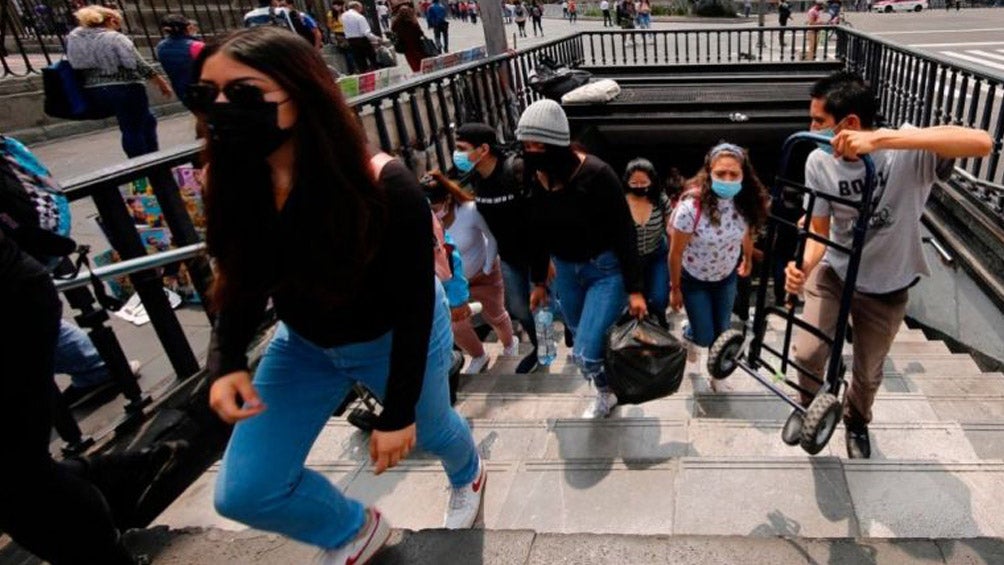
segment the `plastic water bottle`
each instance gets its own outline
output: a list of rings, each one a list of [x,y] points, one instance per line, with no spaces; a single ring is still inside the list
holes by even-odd
[[[537,347],[537,355],[539,364],[543,366],[549,366],[556,357],[556,340],[554,322],[554,317],[552,311],[546,307],[539,308],[534,316],[536,335],[538,344]]]

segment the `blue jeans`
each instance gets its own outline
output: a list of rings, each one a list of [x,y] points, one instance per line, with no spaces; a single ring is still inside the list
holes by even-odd
[[[159,145],[156,128],[158,123],[150,110],[145,84],[133,83],[87,88],[83,91],[89,105],[102,115],[116,115],[122,136],[121,143],[124,151],[129,158],[155,152],[159,149]]]
[[[529,299],[531,291],[530,270],[528,266],[517,266],[501,260],[502,275],[505,291],[505,306],[511,318],[519,322],[532,344],[536,347],[537,343],[534,320],[529,305]]]
[[[669,281],[668,250],[665,239],[654,252],[641,258],[643,263],[645,286],[644,292],[649,310],[663,320],[668,306],[669,296]]]
[[[613,251],[606,251],[586,262],[578,263],[554,258],[556,276],[553,284],[561,302],[561,309],[566,323],[575,338],[573,356],[585,377],[592,380],[595,386],[599,388],[608,386],[603,370],[603,361],[606,344],[605,335],[610,326],[614,324],[627,306],[627,296],[619,262]]]
[[[325,548],[338,548],[352,539],[365,523],[364,505],[346,497],[324,476],[303,466],[309,451],[333,410],[340,404],[357,380],[382,400],[386,387],[393,336],[392,331],[370,342],[350,344],[326,349],[311,343],[281,323],[260,363],[253,381],[267,410],[237,424],[223,458],[221,470],[216,483],[215,504],[218,513],[256,528],[280,533],[296,540]],[[435,311],[422,389],[416,408],[417,442],[421,448],[439,457],[453,487],[473,482],[478,469],[478,455],[469,426],[449,404],[448,373],[452,360],[452,337],[449,313],[442,287],[437,283]]]
[[[730,328],[731,315],[737,292],[737,275],[735,270],[723,280],[711,282],[698,280],[684,270],[681,279],[681,289],[690,327],[687,337],[699,346],[709,347],[717,337]]]
[[[55,354],[54,372],[58,374],[67,374],[71,376],[72,386],[83,388],[97,385],[109,379],[110,375],[104,361],[100,356],[89,337],[83,330],[65,320],[61,320]]]

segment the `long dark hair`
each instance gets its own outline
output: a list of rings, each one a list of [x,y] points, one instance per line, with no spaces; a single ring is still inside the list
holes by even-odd
[[[214,157],[213,143],[208,143],[206,161],[209,165],[206,192],[207,245],[218,267],[210,298],[215,308],[223,308],[255,294],[272,292],[281,288],[305,293],[327,305],[342,303],[356,290],[363,273],[381,242],[386,207],[384,197],[369,167],[369,153],[364,134],[320,55],[296,34],[270,25],[237,31],[202,52],[196,66],[196,76],[201,76],[202,66],[209,57],[220,53],[269,76],[289,95],[299,112],[292,137],[295,149],[294,186],[282,213],[285,221],[280,222],[274,198],[268,162],[236,162]]]
[[[625,192],[629,192],[629,181],[631,176],[637,172],[642,172],[648,177],[651,184],[648,192],[646,196],[653,204],[658,204],[662,190],[660,186],[657,172],[653,164],[647,159],[639,157],[629,162],[626,166],[622,181]]]
[[[713,162],[719,158],[726,157],[732,157],[740,162],[743,175],[742,190],[734,198],[735,205],[750,227],[755,230],[761,227],[766,223],[769,207],[769,192],[758,177],[748,155],[748,151],[742,149],[742,155],[737,155],[731,151],[718,152],[710,151],[706,156],[703,166],[698,172],[687,184],[688,190],[699,189],[701,208],[713,225],[719,225],[721,219],[717,204],[718,198],[711,188],[711,170]]]

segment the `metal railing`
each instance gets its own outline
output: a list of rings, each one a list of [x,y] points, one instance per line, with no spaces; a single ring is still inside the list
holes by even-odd
[[[586,66],[625,65],[631,66],[662,65],[730,64],[737,63],[815,61],[836,61],[840,57],[843,47],[843,35],[838,31],[844,28],[826,26],[808,27],[788,27],[772,26],[717,29],[633,30],[590,31],[581,33],[587,55]]]

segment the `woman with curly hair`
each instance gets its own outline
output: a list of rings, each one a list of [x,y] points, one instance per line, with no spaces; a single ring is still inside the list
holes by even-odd
[[[768,192],[758,178],[745,150],[733,144],[723,142],[713,147],[707,154],[703,167],[689,184],[690,188],[680,199],[671,221],[673,231],[670,250],[671,291],[670,304],[675,311],[685,306],[690,325],[684,336],[700,347],[709,347],[718,336],[728,329],[737,287],[737,262],[739,276],[748,276],[752,266],[753,233],[766,222],[768,211]]]

